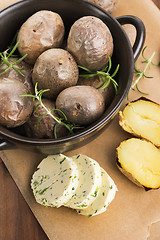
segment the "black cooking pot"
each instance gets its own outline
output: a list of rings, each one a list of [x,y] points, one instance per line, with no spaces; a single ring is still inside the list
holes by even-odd
[[[52,139],[32,139],[21,135],[21,132],[14,132],[4,127],[0,126],[0,150],[9,149],[17,147],[40,152],[47,154],[54,154],[67,151],[81,146],[94,139],[97,135],[101,133],[117,113],[121,105],[126,97],[132,83],[134,68],[134,63],[138,56],[143,46],[145,38],[145,29],[144,25],[140,19],[134,16],[123,16],[116,19],[104,10],[98,7],[93,4],[83,0],[24,0],[10,6],[0,12],[0,31],[1,35],[0,40],[0,51],[5,50],[10,43],[16,32],[28,17],[40,10],[50,10],[59,13],[64,22],[66,31],[66,37],[72,24],[78,19],[83,16],[91,15],[100,18],[109,28],[112,34],[114,42],[114,52],[112,58],[114,65],[120,64],[120,68],[116,76],[116,80],[118,83],[118,92],[115,96],[112,102],[100,119],[99,119],[88,127],[80,131],[72,136],[56,140]],[[136,41],[132,49],[128,38],[121,25],[130,24],[134,25],[137,31]]]

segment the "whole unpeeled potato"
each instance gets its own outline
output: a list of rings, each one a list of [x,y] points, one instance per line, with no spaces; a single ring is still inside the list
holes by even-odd
[[[115,11],[114,10],[117,8],[119,1],[120,0],[88,0],[88,1],[93,3],[97,5],[102,8],[104,8],[107,12],[111,13]]]
[[[21,82],[20,81],[15,79],[4,78],[0,80],[0,124],[9,128],[20,126],[26,122],[30,116],[33,110],[33,102],[32,98],[28,97],[20,97],[20,95],[25,95],[30,93],[26,86]]]
[[[16,71],[12,68],[8,69],[10,70],[5,73],[6,74],[0,75],[0,80],[4,78],[4,77],[6,78],[15,79],[20,81],[29,89],[31,93],[34,93],[34,89],[32,81],[32,67],[28,64],[23,61],[22,61],[19,63],[14,65],[14,67],[20,68],[21,70],[20,69],[21,73],[25,76],[23,76]],[[3,64],[0,69],[1,70],[0,72],[1,72],[5,71],[8,67],[8,65],[7,64]],[[10,58],[10,60],[9,60],[11,63],[12,64],[18,60],[18,58]],[[11,62],[12,61],[14,62]]]
[[[136,36],[136,29],[133,25],[129,24],[125,24],[122,26],[126,33],[129,39],[132,46],[132,48],[135,42]]]
[[[115,90],[113,84],[111,83],[105,88],[103,89],[98,87],[102,84],[101,80],[100,82],[97,76],[94,77],[86,78],[80,77],[77,84],[78,85],[91,86],[97,89],[102,95],[104,99],[106,107],[107,106],[108,106],[111,102],[112,101],[115,94]]]
[[[66,116],[67,117],[67,121],[73,123],[80,125],[87,125],[92,123],[98,119],[103,113],[105,109],[105,104],[104,99],[99,91],[93,87],[89,86],[74,86],[63,90],[58,96],[56,100],[56,108],[61,110]]]
[[[67,51],[62,49],[56,48],[52,49],[50,49],[42,53],[38,58],[34,66],[33,70],[32,79],[34,84],[38,83],[38,89],[49,89],[51,90],[43,94],[47,98],[49,98],[56,99],[57,95],[64,89],[68,87],[76,85],[78,80],[79,73],[77,65],[74,59],[71,54]]]
[[[50,138],[54,138],[54,129],[56,124],[56,134],[57,138],[64,137],[62,136],[67,136],[68,132],[64,125],[57,124],[56,120],[49,115],[50,114],[45,115],[46,113],[46,111],[41,104],[39,107],[37,106],[39,103],[40,102],[36,101],[34,103],[34,109],[32,114],[29,119],[25,124],[25,131],[27,136],[33,138],[43,139]],[[42,101],[45,107],[48,109],[52,110],[51,112],[54,117],[59,117],[58,112],[53,110],[54,108],[55,110],[55,102],[52,101],[48,99],[43,98]],[[39,122],[40,118],[42,120]],[[43,115],[43,119],[42,117]]]
[[[21,27],[18,34],[17,40],[19,40],[18,50],[22,56],[26,54],[27,54],[27,56],[24,60],[28,63],[30,64],[34,64],[38,56],[43,52],[48,49],[56,47],[60,47],[62,43],[65,31],[63,22],[59,14],[56,13],[51,11],[46,10],[42,10],[37,12],[27,19]]]
[[[108,56],[112,57],[113,47],[113,39],[110,31],[106,24],[103,23],[103,21],[96,17],[92,16],[86,16],[77,20],[72,26],[69,33],[67,44],[68,51],[72,54],[78,64],[91,70],[94,71],[100,70],[107,65],[108,61]]]

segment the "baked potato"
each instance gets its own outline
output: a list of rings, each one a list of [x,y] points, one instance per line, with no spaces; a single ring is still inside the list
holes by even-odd
[[[67,51],[62,49],[54,48],[55,49],[50,49],[41,54],[38,58],[35,64],[33,69],[32,80],[34,84],[38,83],[38,89],[49,89],[51,90],[47,92],[43,95],[48,98],[56,99],[57,95],[64,89],[68,87],[76,85],[78,80],[79,73],[77,65],[74,59],[71,54]]]
[[[88,1],[93,3],[106,10],[107,12],[112,13],[116,10],[117,6],[118,6],[119,0],[88,0]]]
[[[22,61],[16,65],[17,64],[13,65],[18,68],[21,68],[21,73],[25,76],[23,76],[16,71],[12,68],[8,69],[10,70],[5,73],[6,74],[0,75],[0,80],[4,78],[4,77],[6,78],[15,79],[20,81],[29,89],[31,93],[34,93],[34,89],[32,81],[32,67],[28,64],[23,61]],[[9,66],[4,63],[1,67],[0,70],[1,72],[5,71],[8,67]],[[17,58],[10,58],[9,62],[13,61],[15,62],[19,59]]]
[[[67,120],[72,123],[74,123],[80,125],[87,125],[92,123],[98,119],[103,113],[105,109],[105,104],[104,99],[99,91],[93,87],[89,86],[74,86],[63,90],[58,96],[56,100],[56,108],[60,109],[67,117]]]
[[[104,99],[106,107],[107,106],[111,103],[111,102],[115,94],[115,90],[113,85],[111,82],[107,87],[102,90],[101,88],[97,88],[101,85],[101,83],[98,78],[99,77],[94,77],[86,78],[80,77],[77,84],[78,85],[91,86],[97,89],[102,95]]]
[[[129,39],[132,46],[132,48],[135,42],[136,36],[136,28],[131,24],[126,24],[122,25],[122,26],[126,33]]]
[[[160,105],[148,99],[142,98],[130,103],[124,108],[124,110],[119,112],[119,123],[122,128],[126,131],[134,135],[139,137],[144,138],[150,141],[155,145],[159,147],[160,147]]]
[[[92,16],[86,16],[77,20],[72,26],[69,33],[67,42],[67,46],[68,50],[73,56],[78,64],[91,70],[94,71],[100,70],[107,65],[108,61],[108,56],[112,57],[111,56],[113,51],[113,39],[110,31],[106,24],[103,23],[103,21],[96,17]]]
[[[120,171],[126,176],[133,182],[137,185],[146,189],[151,189],[149,188],[155,189],[160,187],[160,150],[150,142],[143,139],[133,138],[131,138],[122,142],[121,142],[117,149],[117,165]]]
[[[26,86],[21,82],[19,80],[7,78],[4,78],[0,80],[0,110],[1,108],[0,115],[0,124],[9,128],[13,128],[21,125],[25,123],[28,119],[32,113],[33,109],[33,102],[32,98],[28,97],[20,97],[20,95],[25,95],[30,93]]]
[[[61,46],[64,36],[64,34],[65,30],[63,21],[59,14],[56,13],[51,11],[46,10],[42,10],[40,11],[39,11],[34,14],[24,22],[20,29],[17,37],[17,41],[20,41],[18,47],[19,52],[22,56],[26,54],[27,54],[27,56],[24,60],[28,63],[30,64],[34,64],[39,55],[46,50],[52,48],[56,48]]]
[[[50,138],[50,139],[55,138],[54,134],[54,130],[55,126],[57,123],[54,118],[53,118],[49,115],[48,115],[44,116],[44,115],[46,114],[46,110],[40,105],[37,110],[37,106],[39,103],[40,102],[36,101],[34,103],[34,109],[32,114],[29,119],[25,124],[25,131],[27,136],[29,137],[41,139],[45,139]],[[65,126],[58,124],[56,127],[56,134],[57,138],[64,137],[62,136],[67,136],[68,132]],[[48,99],[43,98],[42,101],[46,108],[50,109],[51,110],[55,109],[55,102],[52,101]],[[54,117],[59,117],[58,113],[57,111],[53,111],[51,112]],[[42,116],[43,116],[45,117],[42,118],[40,122],[39,121]]]

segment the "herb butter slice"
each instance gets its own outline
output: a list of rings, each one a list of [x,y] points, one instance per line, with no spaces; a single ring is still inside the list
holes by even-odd
[[[87,207],[89,208],[78,210],[76,211],[80,214],[85,215],[89,217],[97,215],[101,213],[105,212],[108,206],[114,198],[117,190],[117,188],[114,182],[111,178],[106,172],[105,170],[101,168],[101,173],[102,183],[99,189],[99,193],[94,202]]]
[[[101,169],[98,163],[94,160],[84,155],[80,154],[79,155],[75,155],[72,157],[72,161],[78,166],[79,174],[79,185],[71,199],[64,205],[66,206],[75,209],[82,209],[86,208],[94,201],[98,194],[100,185],[101,185]]]
[[[34,195],[37,202],[43,205],[48,206],[59,207],[65,204],[74,195],[79,183],[78,178],[79,180],[79,174],[78,169],[76,163],[72,161],[72,159],[67,157],[62,154],[58,154],[60,155],[51,155],[44,159],[42,161],[38,166],[38,170],[34,173],[31,182],[31,187],[33,190]]]

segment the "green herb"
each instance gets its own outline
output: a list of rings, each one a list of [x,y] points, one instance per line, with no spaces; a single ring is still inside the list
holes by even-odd
[[[96,190],[95,191],[93,196],[91,193],[91,196],[96,197],[99,189],[98,186]]]
[[[70,123],[66,123],[67,119],[66,115],[59,109],[50,109],[45,106],[42,101],[42,95],[46,92],[51,90],[49,89],[47,89],[38,91],[37,85],[39,85],[36,82],[35,87],[35,95],[29,94],[24,95],[20,95],[20,97],[32,97],[33,99],[33,101],[38,100],[39,102],[39,103],[36,108],[36,111],[38,111],[39,106],[42,106],[46,111],[46,113],[38,119],[37,128],[38,129],[41,121],[44,117],[48,115],[52,117],[57,123],[54,127],[54,136],[56,140],[57,138],[57,133],[56,135],[57,125],[61,124],[61,125],[65,126],[70,133],[71,134],[73,134],[73,130],[76,128],[81,128],[78,125]],[[52,113],[53,111],[57,111],[61,113],[64,116],[60,118],[59,117],[55,117]]]
[[[87,205],[86,204],[82,204],[82,205],[79,206],[81,207],[87,207]]]
[[[99,87],[97,87],[97,89],[101,89],[102,90],[106,88],[110,83],[111,81],[113,84],[115,89],[116,95],[117,93],[117,89],[118,85],[116,81],[113,78],[117,73],[119,69],[119,66],[121,65],[118,64],[113,74],[110,74],[110,69],[111,71],[112,64],[110,56],[108,56],[109,61],[107,66],[101,70],[99,71],[94,72],[90,70],[87,68],[81,66],[77,66],[89,73],[85,74],[81,74],[78,76],[85,78],[98,77],[98,79],[101,83]]]
[[[14,38],[11,44],[12,45],[8,47],[5,51],[1,52],[0,53],[0,61],[1,59],[0,67],[2,67],[5,63],[7,66],[6,70],[4,70],[4,71],[0,73],[0,75],[2,75],[8,72],[11,68],[15,70],[16,72],[24,77],[24,74],[20,71],[24,68],[23,67],[19,67],[15,66],[17,65],[28,55],[26,54],[20,58],[16,61],[12,61],[14,60],[10,58],[18,57],[19,56],[14,54],[17,49],[18,45],[20,41],[17,41],[15,45],[13,45],[15,41],[15,40]]]
[[[135,79],[137,80],[133,80],[133,83],[131,87],[132,90],[135,90],[135,88],[141,93],[147,95],[149,94],[144,92],[143,92],[139,89],[138,84],[141,78],[154,78],[151,76],[147,76],[145,73],[148,67],[150,71],[151,64],[152,65],[156,66],[160,65],[160,61],[158,64],[153,63],[152,60],[155,54],[155,53],[154,51],[150,58],[146,58],[144,55],[145,49],[146,51],[147,46],[145,46],[142,51],[142,56],[144,60],[143,62],[142,60],[142,63],[146,63],[146,65],[144,69],[145,70],[141,70],[137,68],[137,61],[135,64],[135,73],[137,78]]]
[[[33,185],[34,183],[34,186],[38,185],[38,181],[34,181]]]
[[[112,184],[109,188],[110,190],[113,189],[113,185]]]
[[[60,161],[60,164],[62,164],[66,158],[65,156],[63,159],[63,160]]]
[[[91,214],[89,215],[88,216],[88,217],[92,217],[92,214]]]
[[[40,191],[39,192],[40,196],[41,195],[48,189],[49,189],[50,185],[49,187],[47,187],[44,189]]]

